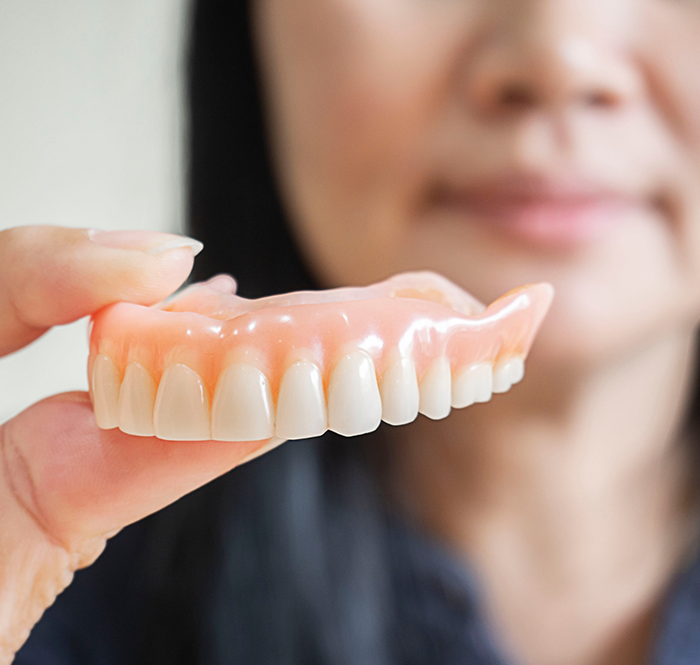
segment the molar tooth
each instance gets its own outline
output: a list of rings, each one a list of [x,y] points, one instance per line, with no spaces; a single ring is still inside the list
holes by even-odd
[[[218,380],[212,407],[212,438],[216,440],[231,441],[251,441],[268,439],[274,436],[274,415],[271,390],[266,376],[257,368],[247,364],[233,364],[225,370]]]
[[[300,361],[289,367],[282,378],[278,395],[276,425],[276,437],[283,439],[301,439],[319,436],[325,432],[328,424],[326,403],[320,369],[313,363],[308,361]]]
[[[119,423],[119,400],[120,382],[119,371],[111,358],[104,354],[98,354],[94,360],[92,381],[93,395],[93,406],[96,422],[100,429],[112,429],[117,427]]]
[[[470,366],[465,369],[456,376],[452,385],[452,406],[455,408],[463,408],[478,402],[488,401],[491,397],[492,370],[490,365],[486,363],[479,363]]]
[[[451,373],[449,359],[443,355],[432,363],[425,374],[419,386],[419,412],[432,419],[441,419],[447,416],[451,409]]]
[[[382,406],[373,360],[363,351],[354,351],[342,357],[335,366],[330,376],[328,392],[328,417],[329,429],[345,436],[354,436],[375,430],[381,422]]]
[[[139,362],[132,362],[127,366],[119,395],[119,426],[121,430],[130,435],[143,436],[154,436],[153,414],[156,392],[155,382],[148,371]]]
[[[388,367],[382,376],[380,384],[382,407],[382,419],[392,425],[401,425],[411,422],[417,417],[419,405],[419,390],[416,375],[415,365],[412,359],[404,358]]]
[[[187,365],[178,363],[168,366],[162,376],[156,398],[154,412],[154,426],[157,437],[167,440],[210,440],[209,403],[206,389],[199,375]]]

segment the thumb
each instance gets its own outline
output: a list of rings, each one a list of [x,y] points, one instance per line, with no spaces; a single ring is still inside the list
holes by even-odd
[[[211,441],[189,442],[165,441],[154,438],[132,437],[117,430],[100,430],[96,426],[89,398],[86,393],[67,393],[49,398],[34,405],[0,428],[0,438],[6,475],[14,496],[52,540],[73,553],[94,537],[108,536],[125,526],[158,510],[247,460],[282,442],[278,439],[249,442],[229,442]]]

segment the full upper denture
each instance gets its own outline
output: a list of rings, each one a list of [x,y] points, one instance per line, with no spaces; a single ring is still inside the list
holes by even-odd
[[[372,286],[295,293],[249,301],[221,289],[221,280],[192,285],[170,300],[150,308],[126,303],[112,304],[93,317],[89,364],[90,387],[98,426],[107,429],[118,427],[129,434],[172,440],[221,440],[236,441],[309,438],[330,429],[348,437],[372,431],[383,420],[394,425],[409,423],[420,413],[434,419],[445,418],[452,409],[490,400],[492,392],[504,392],[523,378],[525,358],[552,299],[553,288],[546,283],[521,287],[499,298],[487,308],[446,279],[430,272],[404,273]]]

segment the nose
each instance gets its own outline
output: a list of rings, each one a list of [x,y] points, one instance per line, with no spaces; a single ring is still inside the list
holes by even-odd
[[[471,104],[481,113],[495,115],[539,108],[554,109],[579,108],[615,109],[625,105],[640,92],[640,77],[625,47],[627,24],[622,15],[613,13],[611,8],[622,4],[595,0],[511,0],[507,2],[495,2],[493,6],[507,4],[508,11],[488,22],[479,45],[470,55],[466,69],[468,94]]]

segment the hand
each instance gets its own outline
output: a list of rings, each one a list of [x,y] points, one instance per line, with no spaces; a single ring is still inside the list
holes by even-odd
[[[129,436],[116,429],[104,431],[96,427],[88,394],[77,392],[53,396],[38,403],[0,427],[0,665],[10,662],[43,612],[70,582],[74,571],[93,562],[103,550],[107,539],[125,526],[156,511],[248,459],[260,454],[277,442],[176,442]],[[90,314],[111,303],[125,301],[149,305],[161,300],[180,287],[191,271],[196,243],[176,236],[146,232],[101,233],[55,227],[22,227],[0,232],[0,357],[23,347],[55,325],[64,324]]]

